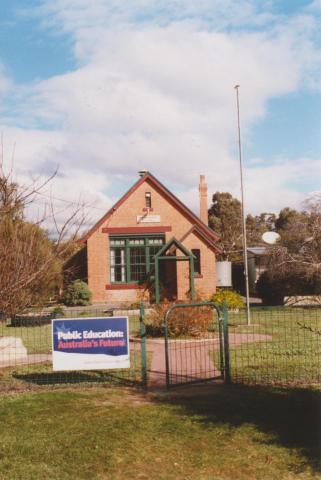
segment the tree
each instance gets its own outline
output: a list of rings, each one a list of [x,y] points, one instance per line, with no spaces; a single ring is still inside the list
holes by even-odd
[[[221,245],[223,249],[223,255],[226,259],[232,252],[242,249],[242,226],[241,205],[240,201],[227,192],[215,192],[212,198],[212,205],[209,210],[209,226],[221,236]]]
[[[227,192],[216,192],[213,196],[213,203],[209,210],[209,226],[221,236],[221,245],[223,249],[223,257],[238,261],[242,258],[243,245],[242,240],[242,215],[241,202],[237,199]],[[266,231],[273,230],[276,218],[274,214],[268,213],[263,213],[256,216],[250,214],[246,216],[247,246],[256,246],[262,244],[262,234]]]
[[[248,246],[257,246],[262,244],[262,235],[267,231],[273,231],[275,226],[276,216],[272,213],[261,213],[261,214],[254,216],[250,214],[247,215],[246,220],[247,240]]]
[[[45,212],[37,222],[26,221],[24,217],[26,207],[36,201],[39,195],[55,174],[42,182],[32,179],[28,185],[22,186],[12,181],[12,170],[7,175],[0,163],[0,311],[9,316],[21,312],[31,306],[41,306],[62,283],[62,267],[71,249],[71,245],[76,237],[78,231],[84,221],[83,206],[77,205],[62,224],[58,224],[53,203],[51,201],[44,212],[50,211],[50,215],[56,234],[51,238],[43,227],[46,217]]]
[[[0,301],[0,310],[10,315],[20,312],[32,305],[42,305],[48,298],[61,285],[61,263],[60,256],[56,253],[54,243],[49,240],[44,230],[32,223],[21,221],[13,221],[8,218],[0,223],[0,288],[1,292]]]
[[[270,248],[270,251],[267,271],[260,280],[258,287],[262,295],[270,295],[271,299],[280,302],[283,297],[287,295],[319,295],[321,301],[321,199],[317,194],[310,201],[305,203],[305,208],[302,212],[287,208],[282,209],[276,221],[276,227],[281,238],[279,242],[274,246]]]

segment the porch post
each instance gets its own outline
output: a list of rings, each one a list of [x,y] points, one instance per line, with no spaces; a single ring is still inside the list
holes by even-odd
[[[194,260],[191,256],[189,259],[190,280],[190,284],[191,298],[193,302],[195,299],[195,295],[194,278]]]
[[[155,257],[155,303],[158,304],[160,303],[160,293],[159,274],[159,259],[157,255]]]

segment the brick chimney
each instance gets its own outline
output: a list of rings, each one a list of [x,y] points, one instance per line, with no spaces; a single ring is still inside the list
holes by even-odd
[[[207,226],[208,224],[208,212],[207,189],[207,185],[205,182],[205,177],[204,175],[200,175],[199,193],[200,197],[200,218]]]

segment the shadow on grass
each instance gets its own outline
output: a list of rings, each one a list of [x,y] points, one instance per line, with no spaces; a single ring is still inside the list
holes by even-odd
[[[16,373],[11,376],[14,378],[29,383],[37,385],[77,384],[96,383],[122,384],[131,386],[140,385],[139,380],[125,378],[121,375],[113,374],[109,374],[105,372],[96,371],[92,371],[87,373],[83,372],[79,372],[75,373],[71,372],[57,372],[49,373],[51,372],[37,373]]]
[[[237,428],[247,424],[252,424],[260,431],[269,435],[269,439],[262,443],[279,445],[290,449],[295,448],[299,449],[302,455],[315,471],[320,471],[321,463],[321,391],[301,388],[285,388],[230,385],[200,385],[172,391],[158,400],[181,406],[189,413],[199,415],[199,421],[205,424],[226,425]]]

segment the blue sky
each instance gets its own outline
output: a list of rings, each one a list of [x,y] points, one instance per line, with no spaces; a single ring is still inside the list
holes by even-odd
[[[2,62],[5,66],[9,75],[19,84],[21,84],[47,78],[54,75],[62,74],[76,67],[75,61],[72,51],[72,38],[68,35],[53,35],[53,32],[42,27],[38,19],[32,16],[32,10],[37,8],[40,4],[38,0],[31,0],[25,1],[15,0],[11,0],[6,2],[2,2],[0,9],[1,18],[0,23],[1,28],[0,33],[0,57]]]
[[[236,117],[234,84],[240,84],[242,133],[246,191],[246,210],[251,212],[276,211],[285,206],[300,207],[302,201],[313,192],[320,191],[321,155],[321,84],[320,80],[321,52],[321,2],[308,0],[203,0],[196,2],[189,0],[97,0],[93,3],[83,0],[10,0],[0,6],[0,64],[1,130],[4,140],[5,161],[11,158],[14,149],[15,169],[20,180],[25,182],[29,176],[47,174],[58,165],[59,173],[52,188],[56,196],[72,202],[81,196],[90,202],[94,221],[137,179],[137,170],[147,168],[185,201],[192,208],[197,211],[197,186],[199,174],[206,174],[210,192],[229,191],[238,197],[240,192],[237,156]]]

